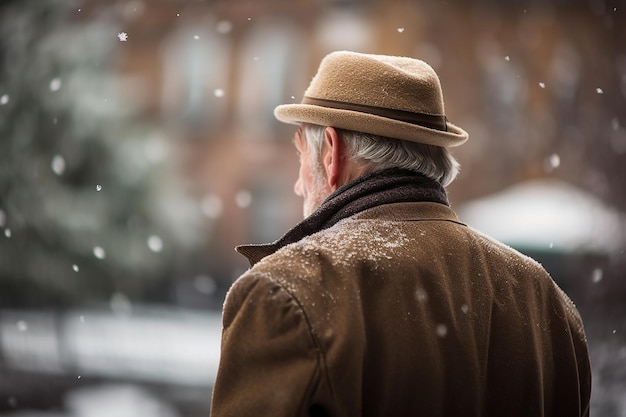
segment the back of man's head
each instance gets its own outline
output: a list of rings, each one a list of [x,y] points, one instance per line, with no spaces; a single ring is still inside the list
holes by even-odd
[[[459,164],[447,149],[442,147],[392,138],[345,129],[336,129],[345,145],[346,156],[362,167],[365,173],[394,168],[405,169],[421,174],[438,182],[444,187],[450,184],[456,177],[459,171]],[[317,163],[323,145],[324,131],[325,127],[312,124],[304,124],[303,132],[308,147],[312,150],[311,155],[314,159],[313,163]]]

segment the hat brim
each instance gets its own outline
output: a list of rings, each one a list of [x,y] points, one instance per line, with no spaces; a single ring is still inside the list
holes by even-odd
[[[447,122],[447,131],[443,131],[358,111],[339,109],[307,104],[286,104],[275,107],[274,114],[279,121],[290,124],[309,123],[323,126],[327,126],[373,134],[381,136],[395,138],[420,143],[443,147],[454,147],[463,144],[468,138],[468,133],[454,124]]]

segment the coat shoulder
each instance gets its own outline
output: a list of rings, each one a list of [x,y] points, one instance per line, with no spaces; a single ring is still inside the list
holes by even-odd
[[[267,310],[267,306],[273,306],[282,313],[290,312],[299,317],[303,315],[303,310],[297,298],[283,286],[284,281],[280,280],[269,274],[258,271],[249,270],[238,278],[233,284],[229,290],[226,296],[223,308],[223,328],[228,328],[242,310],[249,309],[251,305],[256,309],[263,309]]]

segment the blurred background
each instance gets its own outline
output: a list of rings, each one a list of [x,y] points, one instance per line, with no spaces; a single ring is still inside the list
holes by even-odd
[[[322,56],[338,49],[418,57],[430,63],[441,76],[448,119],[471,133],[468,143],[452,151],[462,165],[462,173],[448,189],[453,206],[467,223],[538,259],[578,305],[587,327],[594,371],[593,416],[626,416],[626,262],[624,253],[626,194],[626,2],[615,0],[429,0],[0,0],[0,415],[25,417],[160,416],[207,416],[219,355],[221,305],[228,287],[248,265],[232,248],[241,243],[274,241],[301,219],[301,201],[291,193],[299,165],[290,140],[295,128],[275,122],[272,112],[277,104],[299,102]]]

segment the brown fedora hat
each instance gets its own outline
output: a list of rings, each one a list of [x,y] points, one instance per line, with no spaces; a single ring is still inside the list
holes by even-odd
[[[468,137],[467,132],[446,120],[442,90],[438,76],[427,63],[413,58],[366,54],[344,51],[335,51],[323,59],[300,104],[287,104],[276,107],[274,114],[279,121],[293,124],[308,123],[345,129],[444,147],[453,147],[464,143]]]

